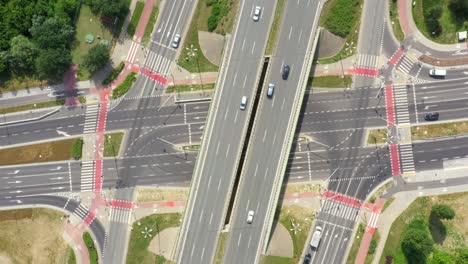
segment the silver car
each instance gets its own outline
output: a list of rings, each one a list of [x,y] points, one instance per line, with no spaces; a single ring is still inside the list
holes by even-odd
[[[179,35],[181,34],[176,34],[174,37],[171,45],[174,49],[178,48],[181,36]]]
[[[272,98],[273,96],[275,85],[273,83],[269,83],[267,93],[267,97]]]
[[[243,96],[241,100],[240,107],[241,110],[245,110],[247,105],[247,96]]]
[[[258,21],[260,18],[261,11],[261,7],[260,6],[256,6],[254,10],[253,19],[254,21]]]

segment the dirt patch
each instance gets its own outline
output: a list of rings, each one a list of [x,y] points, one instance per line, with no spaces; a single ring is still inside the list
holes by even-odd
[[[68,244],[62,239],[63,227],[63,213],[49,209],[25,209],[26,213],[19,212],[13,213],[10,211],[1,211],[1,215],[15,215],[27,216],[31,210],[30,218],[23,218],[19,220],[8,220],[0,222],[0,252],[2,252],[0,259],[1,263],[67,263],[70,252]],[[11,210],[14,211],[23,211],[21,210]],[[3,259],[8,259],[4,262]]]
[[[291,185],[286,185],[285,194],[298,193],[315,192],[319,192],[320,188],[320,185],[318,184],[289,184]]]
[[[186,201],[188,196],[188,189],[176,188],[148,188],[144,189],[139,189],[137,195],[137,202],[142,202],[163,201]]]
[[[468,122],[464,121],[460,121],[462,122],[458,122],[442,123],[429,125],[419,126],[415,126],[411,128],[412,139],[423,139],[459,135],[468,133]]]
[[[468,57],[457,58],[451,59],[440,59],[425,55],[419,56],[419,60],[427,64],[443,67],[453,66],[464,65],[468,64]]]
[[[219,34],[208,32],[202,31],[198,31],[199,44],[202,52],[207,59],[213,64],[219,66],[225,41],[224,36]]]
[[[342,49],[346,41],[347,40],[338,36],[337,36],[325,29],[324,28],[321,32],[319,40],[317,47],[318,51],[318,58],[326,58],[334,56]]]
[[[71,153],[72,145],[75,139],[69,139],[65,140],[44,143],[24,146],[19,147],[0,149],[0,165],[10,165],[31,163],[56,161],[67,160],[71,160]]]
[[[162,231],[157,235],[153,238],[149,246],[149,250],[157,255],[160,255],[165,257],[163,258],[169,259],[171,258],[171,254],[175,245],[176,238],[178,233],[179,227],[172,227],[166,229]]]
[[[274,228],[267,252],[267,255],[276,256],[287,257],[292,258],[294,251],[293,243],[290,235],[287,229],[281,224],[277,224]]]

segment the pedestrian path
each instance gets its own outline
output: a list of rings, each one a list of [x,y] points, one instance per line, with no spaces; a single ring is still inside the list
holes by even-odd
[[[113,222],[117,222],[127,224],[130,222],[131,210],[131,209],[112,207],[111,206],[110,213],[110,221]]]
[[[144,65],[144,67],[150,69],[150,70],[159,74],[163,76],[167,76],[169,74],[172,61],[170,59],[166,58],[162,55],[156,53],[150,50],[149,50],[147,54],[146,59]]]
[[[81,192],[89,192],[93,190],[94,170],[94,161],[84,161],[82,162],[81,173]]]
[[[89,133],[95,133],[98,114],[99,106],[98,104],[94,104],[92,105],[88,105],[86,109],[85,118],[84,128],[83,132],[84,134]]]
[[[360,54],[358,55],[357,66],[363,67],[374,68],[378,68],[378,64],[379,56],[377,55]]]
[[[415,171],[414,160],[414,156],[413,152],[412,145],[411,143],[407,144],[400,144],[400,156],[402,171],[404,174],[407,173],[414,173]]]
[[[406,85],[402,86],[398,85],[393,87],[396,112],[396,116],[397,122],[400,125],[409,125],[410,123],[410,119],[408,105],[408,89]]]

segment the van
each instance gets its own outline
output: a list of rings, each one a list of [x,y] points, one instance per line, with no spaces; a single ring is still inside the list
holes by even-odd
[[[245,110],[247,105],[247,96],[243,96],[241,100],[240,107],[241,110]]]
[[[430,76],[439,77],[445,77],[446,75],[446,71],[445,69],[433,68],[429,70],[429,74]]]
[[[314,232],[310,243],[310,247],[315,250],[316,249],[317,249],[320,243],[322,231],[322,227],[318,226],[317,226]]]

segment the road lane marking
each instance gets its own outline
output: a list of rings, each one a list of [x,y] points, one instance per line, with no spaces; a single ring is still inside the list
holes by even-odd
[[[204,254],[205,250],[205,246],[202,250],[201,258],[199,259],[203,259]]]
[[[242,233],[240,233],[238,240],[237,246],[239,247],[240,246],[241,236],[242,238]]]
[[[302,36],[303,30],[302,32],[302,28],[301,28],[298,40],[299,43],[300,41]]]
[[[292,31],[292,27],[291,25],[289,34],[288,39],[292,38],[291,37]]]
[[[229,107],[226,111],[224,118],[225,121],[227,118],[227,116],[229,112]]]
[[[251,52],[253,55],[254,51],[256,42],[253,43],[252,52]]]
[[[270,168],[267,167],[265,172],[264,179],[265,180],[268,173],[268,169]]]
[[[202,209],[199,219],[199,222],[200,224],[203,216],[204,209]]]
[[[265,130],[264,133],[263,140],[261,141],[265,142],[266,137],[267,133],[267,130]]]
[[[245,44],[245,40],[244,38],[243,43],[241,49],[242,52],[244,49]]]
[[[212,175],[210,175],[208,183],[208,190],[210,187],[212,177]]]
[[[237,121],[237,119],[239,111],[236,111],[235,120],[234,118],[234,123],[238,122]]]
[[[229,153],[230,148],[230,144],[229,143],[227,148],[226,155],[226,159]]]
[[[251,240],[252,236],[251,238],[251,234],[249,237],[248,244],[248,248],[250,248]]]
[[[283,110],[285,103],[285,99],[284,97],[283,102],[281,108],[281,110]]]
[[[221,184],[222,180],[222,178],[220,178],[220,180],[218,184],[217,190],[219,191],[220,189]]]
[[[219,140],[217,146],[216,151],[216,155],[218,155],[220,144]]]
[[[276,131],[273,139],[273,145],[274,145],[276,140],[277,134],[277,133]]]
[[[246,85],[247,76],[247,74],[244,79],[243,86],[244,89]]]
[[[254,173],[254,178],[257,174],[258,166],[259,166],[257,162],[256,167]]]
[[[237,77],[237,71],[234,76],[232,86],[235,86],[236,81]]]
[[[213,217],[213,213],[211,213],[210,220],[209,219],[209,224],[211,227]]]

